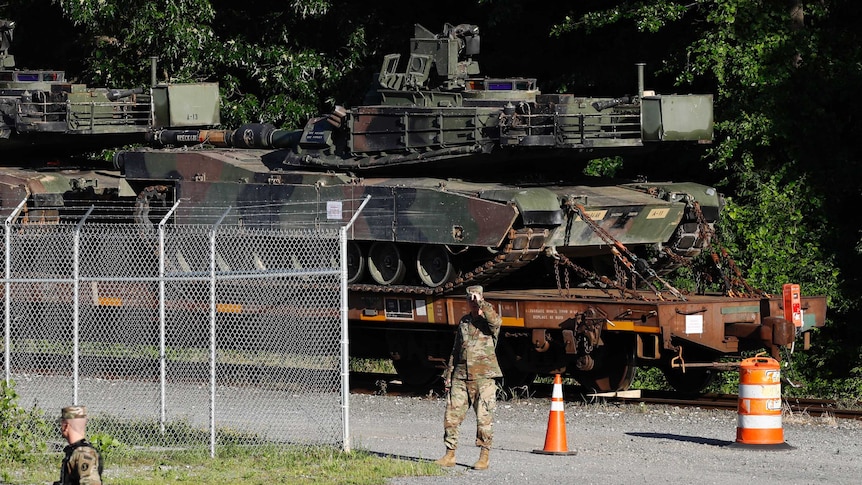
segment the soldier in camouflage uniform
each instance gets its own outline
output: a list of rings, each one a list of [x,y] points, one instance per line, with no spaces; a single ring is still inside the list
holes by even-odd
[[[468,408],[472,405],[477,417],[476,446],[481,447],[480,458],[472,467],[478,470],[487,469],[493,432],[493,414],[496,407],[496,385],[495,378],[503,376],[497,360],[495,351],[502,319],[490,304],[483,299],[483,290],[481,286],[472,286],[467,289],[470,311],[460,321],[448,367],[443,377],[448,399],[444,419],[444,442],[447,450],[445,455],[436,461],[439,465],[450,467],[455,465],[455,451],[458,441],[459,427],[466,415]]]
[[[61,434],[67,441],[69,445],[64,448],[65,456],[61,466],[60,480],[53,485],[101,485],[102,462],[99,453],[85,438],[85,432],[87,417],[86,406],[70,406],[62,409],[61,414]]]

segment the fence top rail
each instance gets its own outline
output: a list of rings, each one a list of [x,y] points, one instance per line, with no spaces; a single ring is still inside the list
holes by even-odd
[[[334,228],[339,229],[349,223],[349,219],[359,212],[370,196],[360,198],[329,200],[324,199],[299,201],[247,202],[238,201],[233,206],[205,206],[182,199],[172,202],[142,206],[130,200],[120,200],[97,203],[93,207],[93,201],[83,200],[66,200],[63,205],[39,205],[38,212],[51,215],[50,222],[40,222],[39,225],[76,224],[82,223],[87,226],[100,223],[123,224],[134,224],[157,227],[162,222],[172,225],[198,225],[210,227],[219,223],[224,226],[263,227],[297,227]],[[20,222],[25,213],[14,216],[15,205],[0,204],[0,216],[13,216],[14,222]],[[329,212],[332,203],[340,216],[334,219]],[[38,224],[31,220],[30,224]]]
[[[10,227],[19,234],[25,235],[29,233],[64,233],[72,232],[79,228],[82,233],[90,233],[107,232],[118,234],[157,235],[157,227],[138,223],[107,223],[103,222],[82,224],[78,221],[59,221],[53,224],[11,223]],[[346,223],[333,224],[304,225],[300,227],[283,226],[275,224],[271,225],[221,224],[216,232],[230,234],[263,234],[272,235],[276,234],[288,237],[316,235],[322,237],[338,237],[338,232]],[[165,230],[169,232],[195,234],[208,234],[212,231],[214,226],[205,224],[165,224]]]

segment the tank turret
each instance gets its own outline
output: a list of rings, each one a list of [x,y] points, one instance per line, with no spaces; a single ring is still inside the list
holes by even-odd
[[[371,104],[346,109],[338,106],[328,115],[310,119],[303,130],[281,130],[269,125],[246,125],[234,131],[157,132],[152,139],[160,145],[209,143],[214,146],[246,148],[285,148],[283,165],[300,168],[349,170],[366,173],[397,173],[404,166],[407,173],[433,175],[443,169],[457,167],[459,176],[491,167],[498,173],[533,171],[532,160],[581,160],[648,151],[665,142],[711,143],[713,135],[712,95],[658,95],[643,88],[643,65],[638,65],[638,94],[608,98],[583,97],[570,94],[541,94],[535,78],[481,78],[474,56],[479,54],[479,29],[475,25],[448,25],[437,35],[417,24],[405,72],[397,72],[400,54],[386,55],[375,87],[366,98]]]
[[[638,66],[638,93],[607,98],[541,93],[535,79],[481,77],[475,57],[479,52],[479,29],[475,25],[446,25],[440,35],[416,25],[406,70],[399,72],[400,55],[387,55],[365,106],[337,107],[330,113],[310,119],[302,129],[286,130],[263,124],[248,124],[233,130],[161,129],[149,135],[156,148],[120,152],[115,160],[124,173],[122,193],[136,196],[143,207],[152,196],[162,202],[183,199],[203,205],[240,207],[237,222],[245,225],[283,223],[301,224],[338,217],[348,221],[366,196],[372,197],[353,227],[348,248],[350,285],[357,290],[439,293],[472,284],[503,284],[515,270],[525,276],[529,267],[546,274],[565,260],[573,284],[608,286],[623,267],[638,281],[654,287],[666,285],[662,275],[699,254],[706,247],[723,202],[716,189],[692,183],[602,182],[586,184],[575,177],[580,163],[593,158],[644,152],[669,142],[710,143],[713,131],[711,95],[662,95],[643,89],[643,66]],[[293,213],[284,206],[303,203],[313,206],[312,212]],[[339,208],[328,213],[325,201]]]
[[[123,88],[93,87],[69,81],[64,71],[51,69],[25,69],[17,67],[11,51],[15,22],[0,19],[0,175],[0,204],[15,207],[25,197],[33,220],[53,219],[60,213],[65,198],[82,198],[117,186],[115,174],[104,176],[104,170],[93,170],[89,161],[83,168],[78,157],[90,152],[146,142],[148,133],[156,127],[203,128],[219,125],[219,93],[217,83],[199,83],[187,84],[157,83],[153,74],[150,85],[145,87]],[[156,73],[154,57],[152,72]]]
[[[64,71],[48,69],[18,69],[10,52],[15,24],[7,20],[0,20],[0,151],[7,153],[15,151],[28,154],[39,153],[59,153],[66,156],[76,153],[146,141],[146,134],[154,127],[153,112],[170,104],[167,93],[173,90],[172,84],[157,84],[155,78],[149,87],[124,88],[114,89],[95,87],[68,81]],[[197,110],[175,118],[176,123],[164,123],[159,126],[211,128],[219,123],[218,110],[219,105],[218,86],[213,83],[199,83],[173,100],[183,107],[198,106]]]

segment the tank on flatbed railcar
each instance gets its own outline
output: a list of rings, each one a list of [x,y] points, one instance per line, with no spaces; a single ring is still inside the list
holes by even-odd
[[[237,224],[312,224],[351,219],[366,196],[371,198],[348,234],[348,277],[351,294],[351,348],[354,356],[391,357],[404,379],[425,385],[438,375],[452,335],[444,325],[456,322],[463,305],[458,291],[471,284],[513,289],[557,286],[574,298],[491,296],[507,320],[499,350],[509,384],[527,382],[536,374],[561,369],[601,391],[627,388],[638,365],[661,366],[674,386],[699,389],[713,373],[706,365],[719,357],[762,345],[776,353],[797,332],[776,314],[776,303],[769,299],[687,298],[663,278],[707,250],[724,201],[714,188],[692,182],[586,182],[580,174],[587,159],[649,152],[672,143],[710,143],[713,135],[712,95],[660,95],[644,89],[643,66],[638,67],[637,94],[605,98],[540,92],[535,79],[482,77],[475,56],[479,54],[479,29],[475,25],[448,25],[438,34],[416,24],[405,71],[399,71],[399,54],[386,55],[375,86],[363,106],[337,108],[293,131],[252,123],[233,130],[156,130],[151,138],[158,147],[122,152],[117,156],[125,189],[145,206],[151,198],[167,201],[186,199],[198,204],[238,207]],[[807,325],[823,325],[824,303],[813,298]],[[286,207],[291,203],[313,208],[302,213],[260,207]],[[603,298],[589,298],[589,287],[605,289]]]
[[[218,99],[198,86],[154,85],[148,95],[147,121],[137,124],[124,100],[137,98],[134,92],[111,101],[107,90],[78,89],[100,98],[89,118],[75,111],[76,88],[50,82],[34,91],[61,96],[37,107],[65,104],[72,112],[45,114],[28,108],[41,123],[27,123],[7,113],[22,111],[21,92],[0,98],[4,125],[0,125],[0,149],[11,139],[48,144],[37,132],[50,132],[69,144],[86,134],[107,142],[109,133],[145,134],[154,147],[119,151],[114,162],[122,174],[110,202],[134,202],[136,222],[158,222],[173,202],[184,200],[184,206],[236,208],[225,224],[316,227],[322,223],[345,223],[356,215],[347,246],[352,355],[392,358],[405,381],[426,385],[436,377],[451,345],[451,326],[466,311],[461,291],[468,285],[482,284],[505,319],[498,351],[509,385],[523,384],[539,373],[562,371],[598,390],[620,390],[630,385],[637,366],[660,366],[676,388],[699,389],[712,377],[714,359],[765,346],[774,356],[800,333],[825,323],[825,299],[804,298],[804,317],[796,326],[782,314],[782,301],[766,297],[689,296],[675,289],[664,277],[711,249],[713,230],[724,201],[714,188],[691,182],[586,180],[581,176],[586,160],[651,152],[664,145],[711,143],[713,135],[712,95],[660,95],[644,88],[643,67],[639,65],[635,93],[603,98],[562,93],[541,93],[534,78],[498,78],[479,75],[479,27],[447,24],[438,34],[416,24],[405,71],[399,71],[400,55],[387,55],[365,106],[339,107],[293,131],[252,123],[233,130],[200,129],[217,123]],[[39,172],[22,184],[27,171],[2,169],[0,195],[5,206],[28,200],[28,217],[72,210],[70,198],[100,198],[80,183],[70,188]],[[84,118],[106,121],[103,127],[84,125],[85,134],[71,120]]]
[[[628,389],[638,367],[659,367],[675,389],[697,392],[707,385],[723,366],[715,363],[723,356],[739,356],[742,351],[765,349],[776,359],[800,336],[825,323],[826,297],[801,297],[801,318],[796,326],[785,318],[785,299],[773,297],[730,297],[719,295],[690,295],[683,300],[667,293],[661,301],[652,293],[636,293],[624,297],[615,292],[582,289],[566,294],[553,290],[538,290],[486,292],[486,298],[504,318],[497,353],[504,372],[504,386],[515,387],[529,383],[538,374],[562,373],[597,391],[615,391]],[[356,292],[350,297],[350,341],[355,353],[362,357],[391,358],[403,380],[416,386],[432,385],[440,374],[452,345],[452,328],[468,310],[464,297],[394,295]]]

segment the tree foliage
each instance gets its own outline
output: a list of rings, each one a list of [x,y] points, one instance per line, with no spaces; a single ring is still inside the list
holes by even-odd
[[[593,31],[626,25],[643,32],[681,31],[688,45],[681,51],[668,53],[663,69],[674,73],[678,85],[708,82],[716,96],[717,141],[707,156],[712,175],[731,199],[720,232],[742,264],[752,282],[768,291],[777,292],[783,282],[800,282],[806,294],[828,294],[832,318],[810,359],[811,377],[825,368],[832,369],[833,376],[858,376],[860,365],[860,332],[851,324],[850,315],[859,308],[859,219],[845,216],[859,204],[859,152],[852,140],[860,125],[852,93],[860,84],[858,22],[862,8],[855,2],[839,0],[815,2],[783,1],[702,0],[682,2],[660,0],[611,2],[603,10],[568,16],[554,28],[558,35],[578,29]]]

